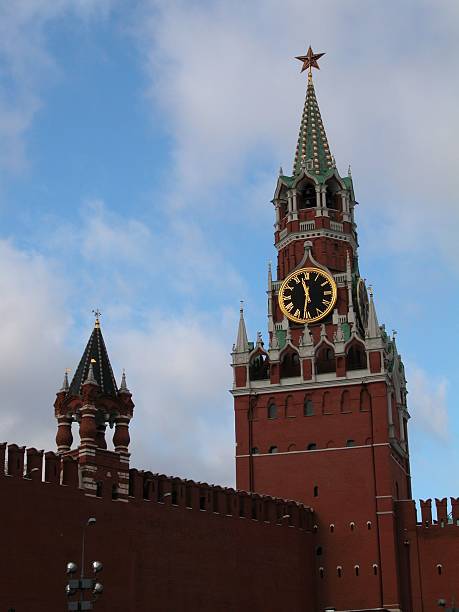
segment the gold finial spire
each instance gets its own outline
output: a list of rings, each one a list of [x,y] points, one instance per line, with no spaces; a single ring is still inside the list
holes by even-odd
[[[92,310],[92,312],[95,317],[95,328],[100,328],[100,319],[101,313],[99,309],[94,309],[96,310]]]
[[[302,72],[308,68],[308,81],[312,80],[312,67],[320,69],[317,60],[321,58],[325,53],[314,54],[310,45],[306,55],[302,56],[298,56],[294,57],[304,63],[303,64],[301,71]]]

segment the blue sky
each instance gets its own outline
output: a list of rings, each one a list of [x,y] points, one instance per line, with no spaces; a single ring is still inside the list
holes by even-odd
[[[279,166],[291,168],[306,84],[293,57],[308,48],[326,52],[314,82],[330,146],[342,175],[351,163],[357,195],[361,271],[374,286],[379,320],[398,332],[398,344],[407,368],[414,495],[420,497],[458,495],[458,436],[456,336],[457,332],[459,188],[457,175],[459,10],[454,0],[387,2],[358,1],[252,0],[239,6],[227,1],[25,0],[19,3],[0,2],[0,283],[1,381],[4,403],[0,416],[1,438],[42,448],[54,448],[53,400],[66,367],[75,368],[92,326],[91,309],[100,307],[105,338],[118,379],[124,366],[137,408],[131,428],[133,465],[212,482],[234,482],[230,352],[236,329],[239,301],[244,298],[249,335],[266,330],[266,262],[276,259],[272,243],[273,210],[271,203]]]

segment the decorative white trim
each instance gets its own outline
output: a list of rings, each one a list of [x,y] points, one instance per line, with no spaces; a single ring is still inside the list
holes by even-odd
[[[297,240],[308,240],[312,238],[326,237],[341,241],[348,242],[352,245],[354,251],[356,251],[357,247],[355,240],[352,235],[344,233],[335,232],[327,228],[315,229],[314,231],[298,232],[292,232],[285,235],[283,233],[287,228],[281,231],[282,238],[275,244],[276,249],[280,250],[289,244]]]
[[[357,373],[353,376],[349,376],[337,379],[334,373],[332,378],[327,378],[326,374],[317,375],[315,381],[306,381],[296,378],[287,380],[296,382],[284,384],[280,383],[272,384],[265,381],[251,381],[251,386],[249,390],[248,386],[230,390],[233,396],[247,395],[250,390],[254,390],[258,393],[275,393],[287,391],[304,390],[321,389],[327,387],[340,387],[353,385],[362,380],[362,373],[367,371],[351,371],[347,374]],[[366,383],[387,381],[387,377],[385,373],[375,374],[364,376]]]
[[[354,449],[371,448],[372,445],[361,445],[357,446],[346,447],[348,446],[340,447],[322,448],[318,448],[311,450],[302,450],[290,451],[271,453],[258,453],[250,455],[249,454],[239,455],[234,456],[237,458],[245,458],[250,456],[255,457],[268,456],[285,455],[289,455],[309,453],[316,453],[330,451],[347,450]]]

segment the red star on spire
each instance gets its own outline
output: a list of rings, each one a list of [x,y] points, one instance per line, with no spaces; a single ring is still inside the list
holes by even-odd
[[[325,53],[321,53],[317,54],[313,53],[311,46],[309,46],[306,56],[298,56],[295,58],[303,62],[303,66],[302,67],[301,72],[309,68],[309,73],[311,75],[312,67],[320,69],[317,60],[321,58]]]

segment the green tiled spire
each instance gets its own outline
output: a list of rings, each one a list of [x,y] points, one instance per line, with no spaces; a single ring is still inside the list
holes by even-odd
[[[294,161],[293,174],[298,176],[304,168],[310,173],[320,176],[327,175],[334,165],[334,162],[329,147],[319,108],[315,93],[313,82],[311,74],[308,74],[308,81],[306,98],[302,116],[297,147]]]

